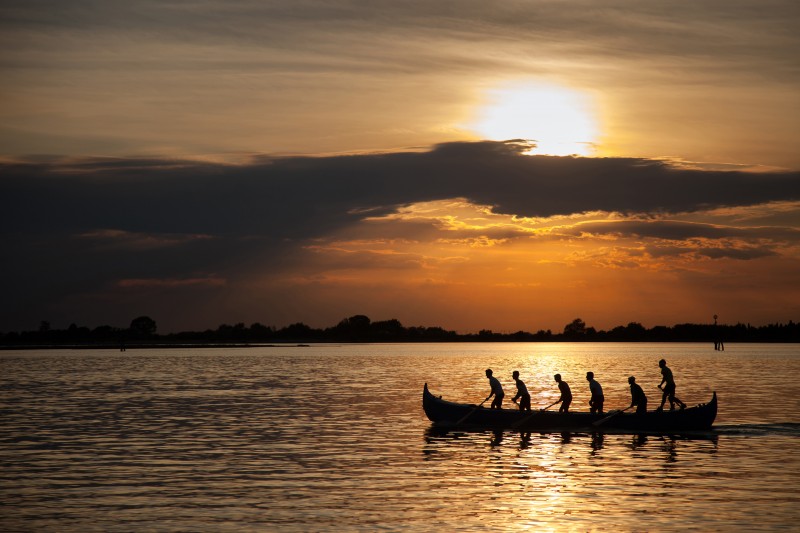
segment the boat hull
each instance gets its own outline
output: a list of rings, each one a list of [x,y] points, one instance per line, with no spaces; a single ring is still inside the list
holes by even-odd
[[[613,413],[596,414],[584,412],[559,413],[554,411],[540,411],[524,412],[517,409],[492,409],[447,401],[433,395],[425,384],[423,392],[423,408],[426,415],[437,427],[457,427],[467,429],[487,429],[498,430],[509,429],[530,432],[593,431],[608,431],[662,433],[674,433],[690,431],[702,431],[710,429],[716,417],[717,411],[717,397],[715,392],[709,403],[674,411],[652,411],[642,415],[634,413],[621,413],[609,416]]]

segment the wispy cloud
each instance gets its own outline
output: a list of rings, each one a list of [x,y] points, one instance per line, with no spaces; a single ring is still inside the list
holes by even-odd
[[[155,278],[143,279],[122,279],[115,284],[122,289],[170,289],[193,288],[212,288],[223,287],[227,284],[227,280],[223,278],[212,276],[207,277],[178,279],[159,279]]]
[[[199,234],[167,234],[132,232],[110,229],[103,229],[76,234],[77,238],[98,243],[99,246],[143,251],[178,246],[185,244],[215,238],[211,235]]]

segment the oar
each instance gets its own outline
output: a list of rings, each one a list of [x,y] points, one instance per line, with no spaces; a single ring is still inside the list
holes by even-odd
[[[592,423],[593,427],[598,427],[603,424],[609,420],[626,411],[630,409],[633,406],[630,406],[626,408],[612,413],[612,414]]]
[[[537,411],[535,411],[531,414],[520,420],[512,424],[511,428],[514,429],[522,425],[533,417],[544,412],[551,407],[557,404],[561,400],[557,400],[557,401]]]
[[[477,411],[491,396],[492,395],[490,395],[463,417],[459,420],[457,421],[455,425],[459,425],[465,420]]]

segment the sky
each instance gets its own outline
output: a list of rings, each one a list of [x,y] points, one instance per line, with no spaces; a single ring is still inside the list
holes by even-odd
[[[152,316],[161,332],[198,330],[241,322],[281,327],[297,322],[324,328],[353,315],[467,332],[560,330],[578,316],[598,330],[638,322],[646,326],[720,322],[759,325],[800,319],[800,4],[793,1],[404,1],[5,1],[0,4],[0,236],[0,331],[37,329],[40,324],[126,327],[137,315]]]

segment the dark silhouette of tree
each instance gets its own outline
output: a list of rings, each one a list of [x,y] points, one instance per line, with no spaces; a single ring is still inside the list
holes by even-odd
[[[240,342],[245,340],[247,332],[244,323],[240,322],[232,326],[227,324],[223,324],[218,327],[216,334],[218,340],[229,342]]]
[[[157,330],[157,325],[155,321],[148,316],[141,316],[132,320],[129,329],[132,335],[136,337],[146,338],[154,336]]]
[[[80,327],[73,323],[68,327],[65,337],[69,343],[78,343],[87,342],[90,338],[90,330],[86,327]]]
[[[338,340],[345,341],[352,341],[365,340],[369,339],[371,321],[366,315],[356,315],[344,319],[333,329],[333,333]]]
[[[586,324],[581,318],[575,318],[571,323],[567,324],[564,328],[564,336],[570,339],[580,339],[584,338],[587,332],[586,328]]]
[[[248,337],[252,340],[258,342],[264,342],[268,340],[273,336],[274,332],[272,328],[268,327],[257,322],[250,325]]]
[[[278,337],[285,340],[294,340],[298,341],[309,340],[314,337],[314,330],[304,323],[295,323],[278,331]]]
[[[356,315],[344,319],[340,321],[339,326],[349,329],[365,330],[370,327],[371,322],[370,318],[364,315]]]
[[[477,340],[483,342],[498,340],[502,338],[502,334],[496,333],[489,329],[483,329],[478,332],[477,336]]]
[[[371,336],[377,341],[385,339],[391,340],[401,337],[405,334],[405,329],[402,325],[399,320],[395,319],[389,319],[391,320],[371,322],[370,326]]]
[[[103,341],[112,342],[121,339],[121,331],[117,328],[115,328],[109,325],[102,325],[95,328],[91,331],[91,336],[93,341]]]

